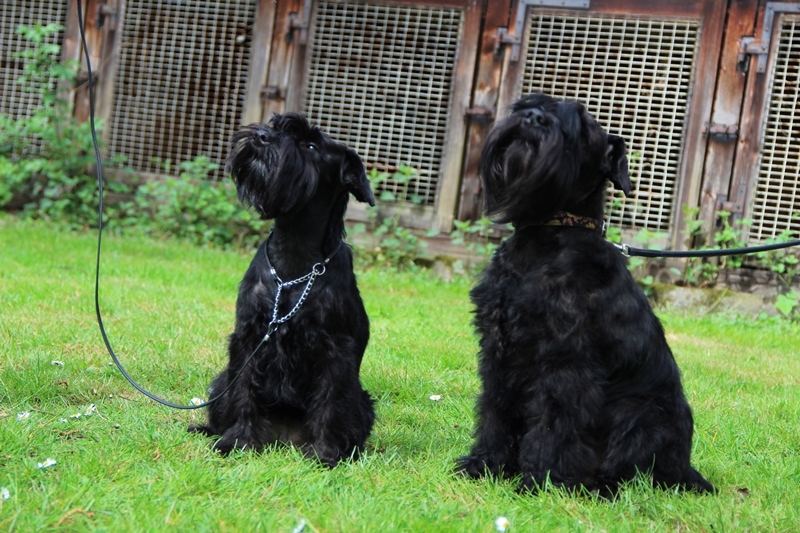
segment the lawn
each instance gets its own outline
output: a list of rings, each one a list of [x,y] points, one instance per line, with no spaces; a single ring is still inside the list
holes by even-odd
[[[0,488],[0,531],[127,531],[492,532],[500,515],[511,521],[508,531],[710,531],[800,532],[800,327],[787,322],[660,311],[696,417],[694,464],[720,491],[715,497],[656,490],[634,481],[614,503],[550,491],[535,497],[516,494],[514,482],[490,480],[475,482],[451,474],[453,459],[469,450],[475,397],[478,387],[467,278],[445,283],[426,271],[410,273],[376,269],[357,273],[371,323],[371,338],[363,366],[362,383],[377,399],[378,418],[363,459],[328,471],[286,446],[224,458],[209,450],[207,438],[186,433],[186,427],[203,416],[203,412],[171,410],[156,404],[133,390],[110,363],[95,322],[93,296],[95,235],[69,233],[0,215]],[[204,394],[209,381],[224,366],[226,338],[232,327],[237,284],[250,259],[250,253],[196,248],[177,242],[105,236],[101,274],[101,305],[111,342],[133,376],[151,390],[181,404]]]

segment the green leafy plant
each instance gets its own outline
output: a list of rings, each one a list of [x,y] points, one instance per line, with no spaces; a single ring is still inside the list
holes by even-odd
[[[60,30],[62,26],[37,24],[32,27],[20,27],[16,30],[31,43],[31,48],[18,52],[13,56],[25,60],[23,75],[18,80],[25,92],[36,94],[39,105],[30,116],[14,119],[4,116],[0,118],[0,135],[4,140],[0,148],[0,208],[23,203],[23,212],[28,216],[62,222],[72,227],[85,227],[96,218],[93,199],[95,188],[94,180],[87,172],[94,159],[88,124],[80,124],[71,116],[69,103],[61,89],[74,83],[78,62],[61,63],[59,59],[60,47],[46,42],[48,36]]]
[[[455,228],[450,235],[452,244],[465,247],[469,255],[467,261],[458,261],[454,263],[454,271],[461,273],[476,273],[482,270],[500,244],[511,234],[512,228],[511,224],[506,224],[504,233],[503,228],[485,217],[472,221],[454,221]]]
[[[775,306],[782,316],[796,320],[800,320],[800,295],[797,290],[793,290],[793,283],[795,278],[800,271],[800,260],[796,249],[784,248],[765,252],[759,252],[757,256],[762,267],[770,269],[776,276],[778,283],[778,293]],[[765,240],[765,244],[771,244],[784,243],[794,239],[794,233],[787,227],[779,233],[777,237]],[[794,213],[792,217],[795,221],[800,217],[800,213]]]
[[[651,266],[659,262],[659,259],[647,258],[634,256],[629,258],[628,265],[628,269],[648,296],[652,293],[655,279],[651,272]],[[642,228],[636,235],[634,239],[643,249],[651,249],[655,247],[654,241],[660,240],[666,238],[666,233],[662,232],[657,232]]]
[[[89,123],[78,123],[71,114],[71,106],[66,96],[66,88],[74,84],[78,63],[73,61],[63,63],[59,61],[60,47],[47,42],[49,37],[60,30],[61,26],[55,24],[44,26],[38,24],[31,27],[20,27],[16,30],[31,43],[31,47],[14,55],[25,61],[23,73],[17,81],[25,92],[33,93],[38,104],[29,117],[13,118],[0,115],[0,131],[3,139],[0,148],[0,208],[17,211],[27,218],[42,218],[74,228],[83,228],[95,224],[97,219],[97,190],[96,179],[89,171],[95,160]],[[129,183],[109,181],[104,184],[107,192],[119,197],[132,197],[134,187]],[[119,219],[119,213],[129,209],[130,205],[109,203],[105,206],[104,223]],[[97,120],[97,129],[102,130],[102,120]]]
[[[714,284],[719,274],[719,268],[716,262],[707,258],[688,258],[685,262],[682,270],[677,268],[672,268],[671,272],[677,276],[680,284],[690,286],[709,286]],[[682,207],[686,220],[687,228],[682,232],[686,238],[689,249],[708,249],[707,247],[697,244],[702,242],[704,221],[698,219],[700,207],[684,205]]]
[[[714,241],[718,248],[723,249],[728,249],[745,247],[746,243],[742,238],[742,229],[752,224],[752,220],[748,219],[737,219],[731,224],[731,213],[720,209],[717,214],[723,226],[714,233]],[[741,267],[746,256],[740,255],[731,255],[729,256],[722,256],[719,261],[719,265],[720,269],[731,269]]]
[[[360,255],[373,265],[388,265],[403,269],[413,268],[416,260],[427,245],[412,230],[401,225],[399,207],[404,203],[418,206],[424,204],[424,197],[411,191],[411,183],[418,178],[418,173],[413,167],[401,164],[395,173],[380,172],[373,167],[367,175],[373,191],[378,191],[378,208],[367,210],[367,224],[359,224],[354,227],[354,233],[372,233],[371,243],[360,247]],[[399,187],[393,191],[388,186],[390,179]],[[386,206],[390,209],[381,209]]]
[[[757,256],[762,266],[768,268],[775,273],[783,290],[790,290],[794,279],[800,271],[800,260],[796,251],[789,248],[783,248],[766,252],[759,252]],[[784,243],[794,239],[792,230],[784,229],[777,237],[765,240],[765,244],[771,244]],[[792,218],[798,218],[799,214],[795,213]]]
[[[259,243],[269,223],[260,219],[254,211],[242,209],[238,201],[234,184],[229,180],[217,181],[208,179],[208,175],[219,167],[206,156],[200,156],[180,164],[181,173],[177,176],[166,175],[138,186],[135,195],[135,221],[126,225],[133,225],[152,235],[164,235],[177,237],[198,244],[212,244],[225,247],[231,245],[251,247]],[[172,165],[170,160],[156,160],[166,173],[171,171]]]
[[[800,303],[800,294],[795,291],[791,291],[784,294],[779,294],[776,299],[775,308],[784,316],[788,318],[798,318],[798,314]]]

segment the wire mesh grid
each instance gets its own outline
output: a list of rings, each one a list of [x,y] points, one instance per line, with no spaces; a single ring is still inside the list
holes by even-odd
[[[229,136],[240,124],[245,97],[250,59],[251,33],[256,7],[255,0],[168,2],[160,0],[138,0],[126,4],[108,140],[110,153],[126,157],[125,164],[140,172],[165,173],[164,161],[171,160],[174,173],[179,163],[204,154],[220,166],[215,177],[222,178]]]
[[[379,187],[421,204],[434,205],[449,117],[456,54],[461,39],[462,11],[454,9],[398,5],[374,5],[365,3],[327,1],[317,3],[305,87],[304,113],[337,140],[347,144],[359,153],[368,168],[391,174],[402,165],[409,165],[416,169],[419,177],[407,185],[390,179]]]
[[[779,29],[775,63],[767,117],[751,217],[753,221],[749,233],[749,240],[760,241],[776,237],[785,230],[792,231],[795,237],[800,233],[800,16],[784,16]]]
[[[570,14],[533,11],[530,17],[529,35],[521,93],[545,92],[557,97],[580,100],[606,130],[623,137],[628,145],[634,191],[626,200],[619,196],[609,199],[607,216],[610,223],[621,227],[659,231],[669,231],[683,144],[685,117],[696,58],[700,27],[697,20],[680,18],[635,18],[597,14]]]
[[[0,2],[0,114],[12,119],[29,118],[39,105],[38,87],[19,84],[18,80],[24,71],[25,60],[14,56],[19,52],[33,48],[32,44],[17,32],[18,26],[31,27],[36,24],[46,25],[55,23],[64,26],[67,12],[68,0],[45,2],[38,0],[12,0]],[[43,44],[59,45],[63,42],[64,34],[62,30],[48,35]]]

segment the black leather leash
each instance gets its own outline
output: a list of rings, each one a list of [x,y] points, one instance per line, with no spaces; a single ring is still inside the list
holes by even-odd
[[[87,65],[91,136],[95,153],[97,180],[99,196],[98,213],[98,233],[95,278],[95,290],[94,295],[96,316],[101,335],[108,352],[119,371],[134,388],[147,397],[163,405],[176,409],[190,410],[205,407],[218,400],[231,388],[264,343],[268,341],[279,325],[284,323],[297,313],[305,300],[315,279],[325,273],[325,267],[338,251],[339,247],[328,257],[324,261],[313,266],[310,273],[298,279],[284,282],[278,276],[274,269],[270,265],[270,273],[275,280],[277,287],[272,316],[265,335],[244,362],[237,373],[220,393],[205,402],[194,402],[187,405],[174,403],[152,393],[137,383],[125,369],[112,347],[103,323],[99,302],[99,286],[100,258],[103,224],[102,220],[104,191],[103,183],[102,164],[95,126],[95,111],[93,81],[90,58],[85,37],[84,22],[80,0],[77,5],[80,35]],[[306,285],[300,298],[290,311],[282,317],[277,317],[279,300],[283,289],[289,288],[305,281]]]
[[[134,388],[144,395],[161,404],[172,408],[188,410],[202,408],[219,399],[231,387],[261,346],[267,339],[262,340],[236,375],[222,392],[205,402],[192,403],[187,405],[174,403],[158,396],[145,389],[134,380],[125,369],[112,347],[103,323],[99,302],[99,290],[100,258],[103,224],[102,220],[104,191],[103,182],[102,164],[95,126],[95,108],[93,82],[93,77],[90,58],[85,37],[84,19],[80,0],[77,3],[79,27],[84,54],[87,65],[91,136],[95,153],[98,190],[99,194],[98,215],[98,233],[95,278],[95,291],[94,295],[96,316],[101,335],[108,352],[119,371]]]
[[[634,256],[656,258],[683,258],[716,257],[736,255],[743,255],[786,248],[800,245],[800,238],[784,242],[750,247],[722,249],[696,250],[663,250],[635,248],[625,244],[611,243],[628,258]],[[550,220],[534,225],[545,226],[578,227],[599,231],[605,236],[606,225],[604,221],[559,210]]]
[[[662,258],[686,258],[709,257],[716,257],[736,255],[744,255],[786,248],[800,245],[800,239],[795,239],[784,242],[751,247],[747,247],[724,249],[698,250],[658,250],[637,248],[631,247],[626,244],[613,244],[627,257],[637,256],[639,257]]]

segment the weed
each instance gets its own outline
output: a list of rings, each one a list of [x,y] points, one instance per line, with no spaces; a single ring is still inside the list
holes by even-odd
[[[425,202],[421,195],[411,192],[411,185],[418,177],[418,173],[413,167],[401,164],[393,174],[379,171],[373,167],[367,175],[373,191],[378,192],[377,208],[367,210],[367,223],[354,225],[355,234],[371,232],[372,236],[360,251],[360,256],[373,265],[393,266],[402,269],[413,268],[416,260],[427,245],[410,229],[403,226],[400,220],[400,208],[404,203],[419,206]],[[390,179],[400,187],[394,192],[385,186]]]

